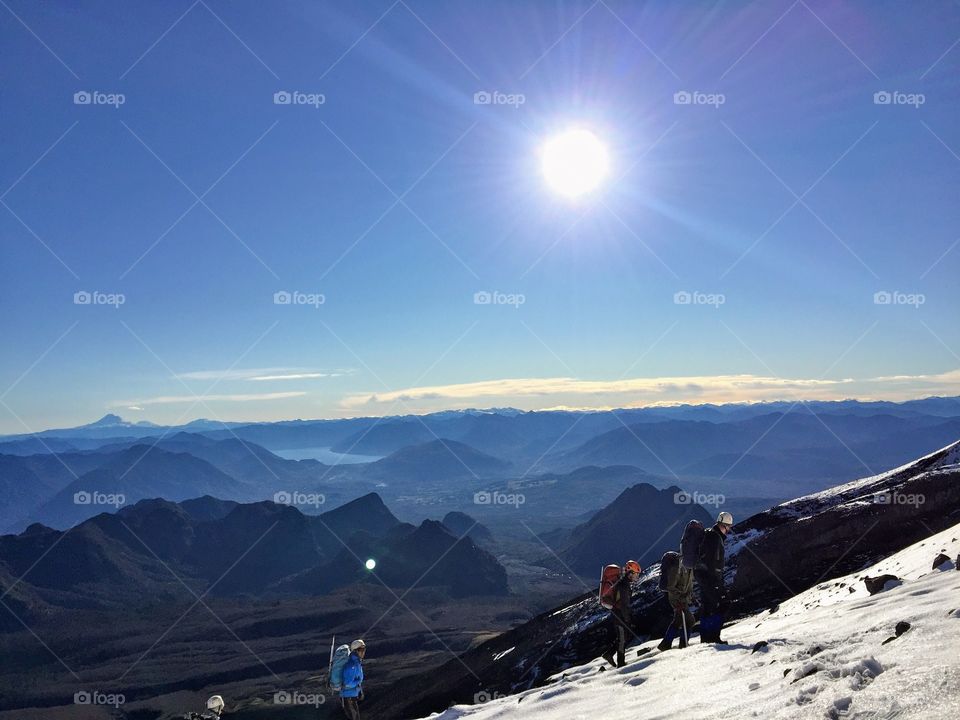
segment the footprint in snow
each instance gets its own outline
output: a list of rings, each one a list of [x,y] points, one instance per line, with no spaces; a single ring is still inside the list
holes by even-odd
[[[830,720],[840,720],[849,717],[850,713],[850,707],[853,700],[851,696],[845,696],[835,700],[827,712],[827,718]]]

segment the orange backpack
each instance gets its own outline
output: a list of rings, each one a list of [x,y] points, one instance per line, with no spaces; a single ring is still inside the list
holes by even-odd
[[[601,606],[609,610],[614,608],[617,600],[615,586],[622,576],[622,572],[621,567],[615,564],[605,566],[602,570],[598,596]]]

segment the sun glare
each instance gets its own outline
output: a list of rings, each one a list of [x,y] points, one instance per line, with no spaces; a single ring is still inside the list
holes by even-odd
[[[541,149],[542,172],[547,182],[554,191],[567,197],[574,198],[590,192],[599,186],[607,175],[609,164],[608,152],[606,147],[595,134],[586,129],[578,128],[565,131],[548,139]]]

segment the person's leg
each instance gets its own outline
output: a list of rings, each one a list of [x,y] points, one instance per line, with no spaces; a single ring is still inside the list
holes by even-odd
[[[719,590],[713,579],[706,575],[697,575],[697,582],[700,591],[701,603],[701,613],[700,630],[701,642],[717,642],[720,621],[719,608],[721,598]]]
[[[672,643],[678,632],[676,613],[670,625],[667,629],[661,642],[657,647],[662,651],[668,650],[672,647]]]
[[[616,667],[616,655],[618,644],[618,637],[619,639],[618,628],[620,623],[619,618],[616,612],[612,612],[611,615],[612,620],[608,634],[607,650],[600,656],[611,665]]]
[[[627,628],[621,621],[618,625],[618,636],[617,659],[617,666],[622,668],[625,664],[625,652]]]
[[[357,698],[342,698],[343,709],[348,720],[359,720],[359,710]]]

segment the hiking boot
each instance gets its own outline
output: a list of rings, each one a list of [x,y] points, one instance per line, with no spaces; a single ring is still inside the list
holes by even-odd
[[[602,659],[609,663],[613,667],[617,667],[613,653],[614,652],[609,652],[602,655]]]
[[[672,640],[668,640],[665,638],[658,644],[657,649],[661,651],[665,651],[672,648]]]

